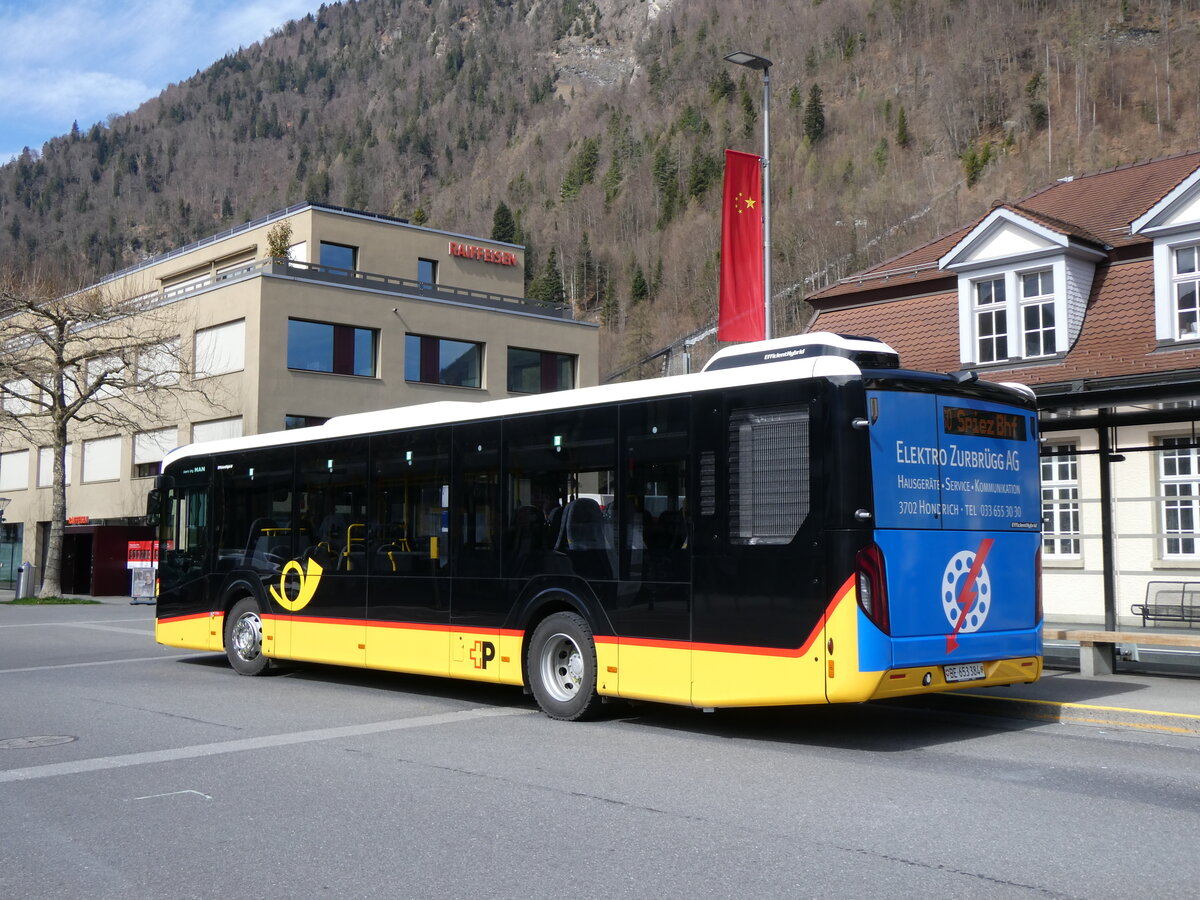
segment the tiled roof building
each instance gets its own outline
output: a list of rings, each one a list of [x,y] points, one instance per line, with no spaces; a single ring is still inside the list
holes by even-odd
[[[1047,618],[1071,621],[1105,620],[1110,629],[1122,618],[1143,623],[1129,612],[1162,582],[1183,583],[1200,574],[1200,453],[1195,435],[1195,402],[1200,396],[1200,155],[1198,151],[1061,180],[1018,201],[996,205],[978,221],[846,279],[807,298],[817,312],[809,330],[873,335],[895,347],[905,367],[943,371],[969,370],[988,380],[1025,382],[1034,388],[1043,412],[1043,495],[1047,524],[1044,558]]]

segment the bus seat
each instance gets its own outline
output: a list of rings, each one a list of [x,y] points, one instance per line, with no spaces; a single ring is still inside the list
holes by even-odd
[[[611,542],[608,538],[608,526],[598,503],[591,498],[581,497],[568,504],[564,516],[564,530],[568,550],[602,550],[611,548]]]

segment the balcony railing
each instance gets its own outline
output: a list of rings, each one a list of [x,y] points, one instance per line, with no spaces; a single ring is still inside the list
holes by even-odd
[[[260,275],[283,277],[372,290],[400,296],[511,311],[532,312],[561,319],[573,319],[571,305],[548,304],[527,298],[425,282],[393,276],[339,268],[325,265],[268,259],[259,260],[215,274],[208,278],[192,280],[180,286],[163,288],[162,299],[169,301],[210,289],[215,286]]]

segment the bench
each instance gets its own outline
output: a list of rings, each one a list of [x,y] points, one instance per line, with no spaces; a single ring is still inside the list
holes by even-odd
[[[1112,631],[1061,629],[1046,629],[1043,633],[1044,639],[1078,641],[1080,648],[1080,674],[1087,676],[1113,674],[1113,652],[1117,644],[1137,644],[1157,646],[1200,648],[1200,634],[1172,634],[1166,633],[1154,634]]]
[[[1150,620],[1177,621],[1190,623],[1200,621],[1200,582],[1173,582],[1153,581],[1147,584],[1146,597],[1143,603],[1131,605],[1131,613],[1142,617],[1143,628]]]

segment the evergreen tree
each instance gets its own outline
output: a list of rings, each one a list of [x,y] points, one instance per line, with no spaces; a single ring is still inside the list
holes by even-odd
[[[516,243],[516,223],[510,208],[501,200],[494,211],[491,235],[491,239],[508,243]]]
[[[650,286],[640,265],[636,265],[633,274],[630,291],[630,295],[633,306],[639,305],[645,302],[650,297]]]
[[[911,136],[908,129],[906,113],[904,106],[900,106],[898,112],[896,134],[896,144],[902,148],[907,148],[911,142]]]
[[[826,122],[821,89],[815,82],[810,88],[808,100],[804,112],[804,133],[809,142],[815,144],[823,137],[826,129]]]
[[[560,305],[566,302],[564,287],[556,250],[552,248],[542,271],[533,281],[526,292],[529,299],[552,305]]]

